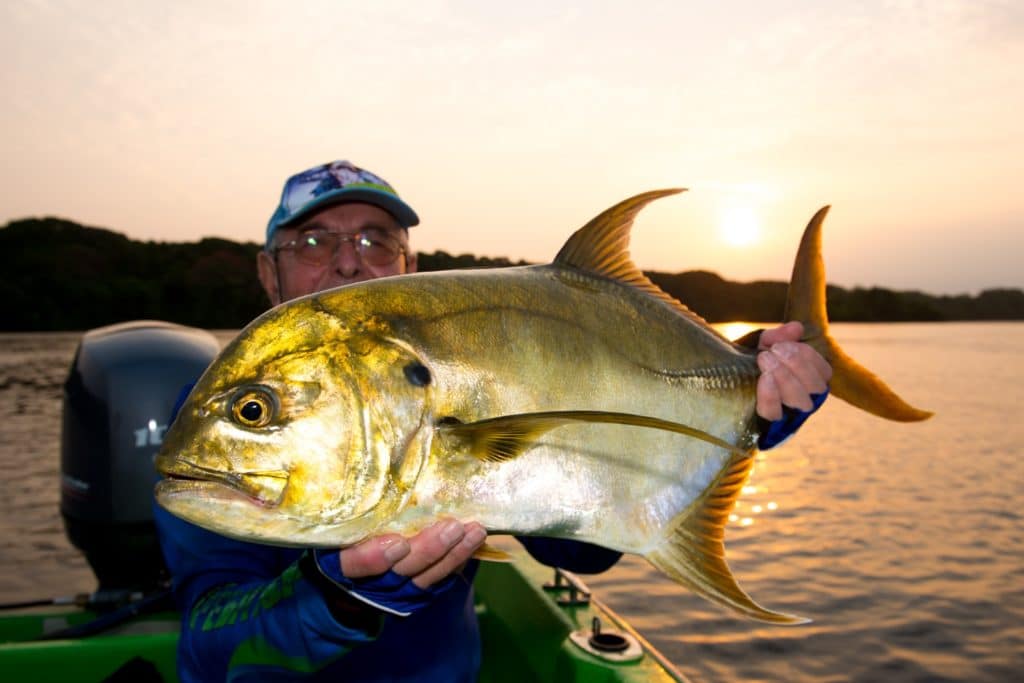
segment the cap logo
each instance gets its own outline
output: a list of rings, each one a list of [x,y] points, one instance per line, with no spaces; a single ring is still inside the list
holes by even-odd
[[[367,187],[392,194],[396,194],[393,188],[385,181],[371,172],[359,168],[346,161],[338,161],[311,169],[293,176],[286,185],[282,204],[290,213],[294,213],[311,201],[327,193],[339,190],[360,187]]]
[[[393,187],[380,177],[347,161],[335,161],[298,173],[287,180],[279,204],[268,225],[267,232],[267,245],[276,230],[315,208],[345,196],[357,201],[366,201],[377,205],[392,213],[404,228],[417,224],[419,220],[414,211],[400,199]]]

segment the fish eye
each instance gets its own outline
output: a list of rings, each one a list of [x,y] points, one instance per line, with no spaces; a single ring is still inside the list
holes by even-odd
[[[429,368],[418,362],[414,362],[407,365],[403,368],[405,376],[410,383],[416,386],[425,387],[431,383],[431,374]]]
[[[259,428],[267,426],[273,418],[275,413],[276,401],[270,392],[262,388],[250,388],[239,392],[231,401],[231,414],[235,421],[240,425],[251,428]]]

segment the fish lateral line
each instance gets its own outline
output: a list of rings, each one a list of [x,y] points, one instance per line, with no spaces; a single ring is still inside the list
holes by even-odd
[[[747,457],[749,453],[726,441],[695,427],[654,417],[606,411],[549,411],[497,417],[470,423],[462,423],[448,419],[440,421],[437,428],[441,436],[459,440],[472,456],[484,462],[500,463],[520,456],[543,434],[553,429],[573,423],[593,423],[616,424],[669,431],[691,437],[724,449],[737,457]]]

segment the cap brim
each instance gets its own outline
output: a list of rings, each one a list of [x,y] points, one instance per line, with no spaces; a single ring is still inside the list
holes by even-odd
[[[314,212],[328,206],[342,203],[357,202],[367,203],[379,207],[392,215],[401,227],[408,228],[419,224],[419,217],[411,207],[395,195],[384,191],[363,187],[343,188],[325,193],[313,201],[308,203],[286,221],[276,225],[275,229],[288,227],[300,221]]]

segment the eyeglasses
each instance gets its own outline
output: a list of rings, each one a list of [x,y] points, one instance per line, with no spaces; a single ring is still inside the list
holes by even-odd
[[[379,229],[368,229],[352,234],[331,232],[326,230],[311,230],[303,233],[297,237],[274,247],[272,251],[275,255],[281,251],[292,251],[298,260],[308,265],[323,266],[329,263],[335,257],[342,242],[351,242],[360,259],[368,265],[383,266],[392,264],[406,249],[398,239]]]

